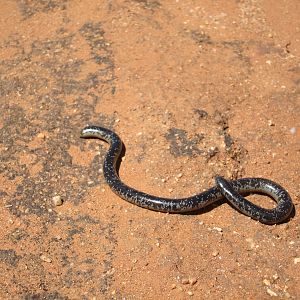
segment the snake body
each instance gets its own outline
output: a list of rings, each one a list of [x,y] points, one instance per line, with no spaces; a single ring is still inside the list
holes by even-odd
[[[201,193],[190,197],[178,199],[172,199],[155,196],[137,190],[129,186],[122,182],[116,170],[116,164],[122,151],[123,143],[117,134],[110,130],[99,126],[87,126],[81,132],[81,138],[97,138],[105,141],[110,145],[103,164],[103,172],[105,180],[115,194],[127,201],[131,203],[147,209],[163,212],[176,213],[184,213],[198,210],[211,204],[221,199],[225,198],[240,212],[254,219],[266,224],[273,224],[282,222],[288,218],[293,208],[293,205],[290,197],[286,190],[276,183],[270,180],[262,178],[246,178],[230,181],[230,182],[221,177],[216,177],[216,186],[209,189]],[[277,202],[277,206],[272,209],[266,209],[256,205],[241,196],[242,194],[258,193],[270,195]]]

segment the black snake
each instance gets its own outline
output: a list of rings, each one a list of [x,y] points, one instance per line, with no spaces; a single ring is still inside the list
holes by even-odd
[[[118,135],[112,131],[103,127],[93,126],[88,126],[83,129],[81,133],[81,137],[86,138],[98,138],[105,141],[111,145],[106,155],[103,166],[103,171],[106,182],[117,195],[129,202],[137,205],[141,207],[157,211],[175,213],[184,213],[198,210],[206,206],[223,198],[225,198],[240,212],[254,219],[266,224],[273,224],[282,222],[288,218],[293,208],[291,199],[287,191],[279,185],[267,179],[261,178],[244,178],[232,181],[228,181],[221,177],[215,177],[216,186],[209,189],[201,193],[190,197],[179,199],[172,199],[155,196],[142,192],[128,186],[121,181],[116,170],[116,164],[120,156],[122,149],[122,142]],[[257,193],[266,194],[270,196],[277,202],[277,206],[272,209],[266,209],[256,205],[242,197],[241,194]]]

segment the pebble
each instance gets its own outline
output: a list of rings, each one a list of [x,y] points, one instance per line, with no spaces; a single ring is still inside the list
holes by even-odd
[[[54,196],[52,199],[53,204],[56,206],[60,206],[64,203],[63,202],[61,198],[61,196]]]
[[[279,279],[279,275],[276,273],[272,276],[274,280],[275,280]]]
[[[40,133],[36,136],[41,139],[45,139],[46,137],[44,133]]]
[[[43,254],[43,255],[40,256],[40,259],[45,262],[50,263],[52,262],[52,259],[47,256]]]
[[[182,284],[189,284],[189,279],[187,278],[183,278],[181,281]]]
[[[272,120],[268,120],[268,125],[271,126],[275,126],[275,124]]]
[[[222,232],[223,231],[222,228],[217,227],[213,227],[213,230],[215,230],[219,232]]]
[[[292,296],[287,292],[286,291],[285,296],[286,298],[290,298]]]
[[[189,282],[192,286],[193,285],[197,283],[197,278],[193,277],[189,278]]]
[[[220,253],[216,250],[212,252],[212,255],[215,257]]]
[[[290,130],[291,134],[295,134],[296,132],[296,128],[294,127],[293,126]]]
[[[268,279],[264,279],[263,282],[266,286],[270,286],[271,284],[269,280]]]
[[[186,293],[190,296],[193,296],[195,294],[191,291],[189,291]]]
[[[176,288],[176,284],[172,284],[171,287],[171,289],[175,289]]]
[[[300,263],[300,257],[296,257],[295,259],[294,257],[294,264]]]
[[[267,293],[271,296],[277,297],[278,296],[277,293],[276,293],[270,289],[268,287],[267,289]]]

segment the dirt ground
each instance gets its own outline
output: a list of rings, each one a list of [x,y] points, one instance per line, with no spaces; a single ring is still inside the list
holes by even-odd
[[[255,299],[284,298],[300,299],[300,231],[298,211],[300,200],[300,2],[296,0],[275,1],[237,0],[122,0],[1,0],[0,17],[0,149],[1,153],[0,176],[0,273],[0,299]],[[295,212],[285,224],[267,226],[244,216],[223,201],[195,214],[168,214],[149,211],[128,203],[111,192],[104,179],[101,166],[108,146],[102,141],[80,139],[80,130],[88,124],[101,125],[118,132],[127,148],[120,169],[120,176],[128,185],[155,195],[177,198],[198,193],[214,185],[214,177],[218,174],[230,179],[245,177],[265,177],[278,183],[289,191],[295,206]],[[252,196],[248,199],[266,207],[274,207],[273,200],[259,195]]]

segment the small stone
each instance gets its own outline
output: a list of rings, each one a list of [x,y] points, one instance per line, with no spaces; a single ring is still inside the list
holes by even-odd
[[[275,280],[279,279],[279,275],[276,273],[272,276],[274,280]]]
[[[63,202],[61,198],[61,196],[54,196],[52,199],[53,204],[56,206],[60,206],[64,203]]]
[[[197,278],[193,277],[189,278],[189,282],[192,286],[193,285],[197,283]]]
[[[272,61],[271,63],[271,60],[267,60],[266,63],[266,64],[271,65]]]
[[[45,139],[46,137],[46,135],[45,134],[41,132],[42,133],[37,134],[37,137],[41,139]]]
[[[290,130],[291,135],[292,134],[295,134],[296,132],[296,128],[294,127],[293,126]]]
[[[187,291],[187,293],[189,296],[193,296],[195,294],[191,291]]]
[[[189,279],[187,278],[183,278],[181,281],[182,284],[189,284]]]
[[[41,255],[40,258],[41,260],[45,262],[50,263],[52,262],[52,259],[45,255]]]
[[[286,291],[285,296],[286,298],[290,298],[292,296],[287,292]]]
[[[275,124],[272,120],[268,120],[268,125],[271,126],[275,126]]]
[[[215,257],[220,253],[216,250],[212,252],[212,255]]]
[[[213,227],[213,230],[215,230],[219,232],[222,232],[222,228],[217,227]]]
[[[269,280],[268,279],[264,279],[263,282],[266,286],[270,286],[271,284]]]
[[[176,284],[172,284],[171,287],[172,290],[176,288]]]
[[[268,287],[267,289],[267,293],[271,296],[277,297],[278,296],[277,293],[276,293],[270,289]]]
[[[294,257],[294,264],[300,263],[300,257],[296,257],[295,259]]]

